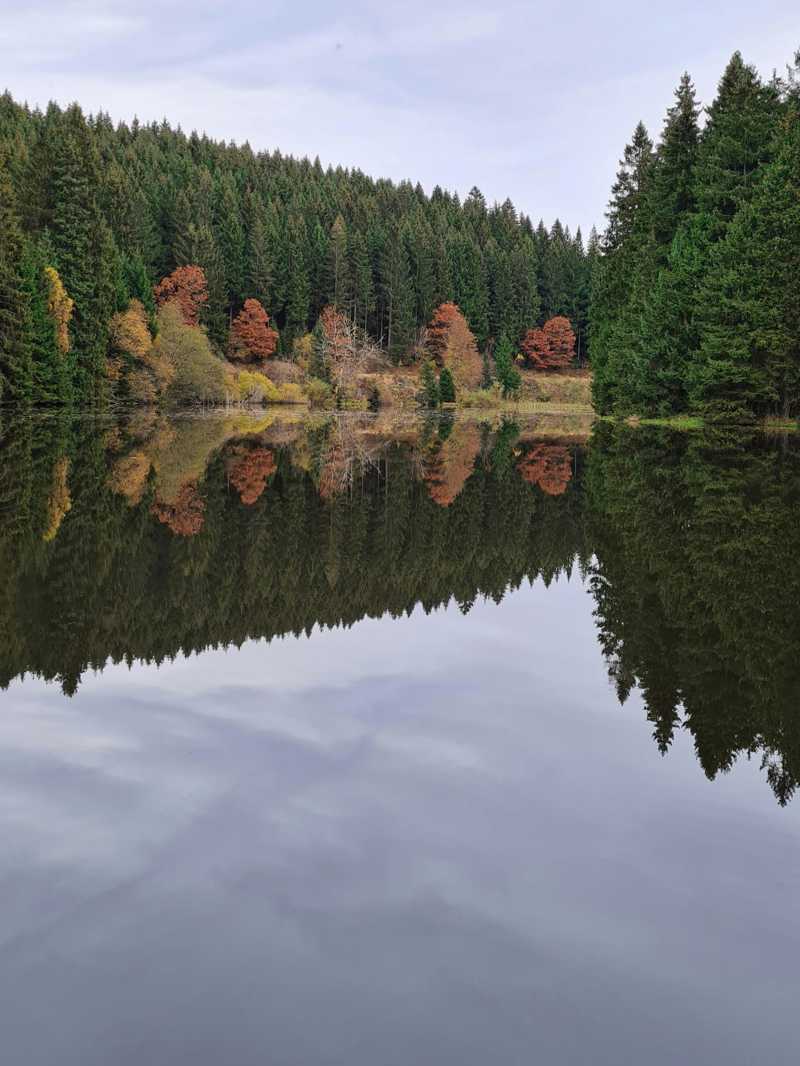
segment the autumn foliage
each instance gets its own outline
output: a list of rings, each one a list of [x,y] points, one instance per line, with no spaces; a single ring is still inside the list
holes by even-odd
[[[429,449],[422,462],[422,471],[429,495],[436,504],[442,507],[449,507],[462,491],[466,482],[474,470],[475,460],[480,450],[480,433],[474,425],[456,425],[451,434],[444,442],[438,441]]]
[[[244,447],[235,451],[228,464],[228,475],[230,482],[239,494],[242,503],[249,506],[255,503],[264,492],[267,482],[277,468],[272,450],[261,447],[253,448]]]
[[[230,358],[243,361],[262,361],[270,358],[276,350],[279,334],[269,326],[269,316],[259,301],[252,299],[246,299],[243,307],[232,323],[228,344],[228,354]]]
[[[75,302],[69,297],[57,271],[51,267],[46,267],[44,271],[48,286],[48,310],[53,319],[56,344],[59,351],[63,354],[67,353],[70,348],[69,325]]]
[[[568,319],[563,316],[556,316],[547,321],[543,327],[528,330],[520,348],[530,365],[540,370],[565,368],[571,364],[575,356],[575,334]]]
[[[147,314],[143,305],[139,300],[133,299],[126,310],[118,313],[113,316],[110,323],[110,342],[114,349],[133,358],[143,360],[149,353],[152,345],[152,341],[148,325]]]
[[[564,445],[539,443],[529,450],[518,465],[518,469],[525,482],[537,485],[546,495],[555,496],[563,494],[572,477],[572,458],[568,447]]]
[[[200,532],[204,524],[205,502],[199,493],[197,485],[193,480],[182,485],[173,504],[157,498],[152,507],[152,513],[161,522],[167,525],[174,534],[187,537],[193,536]]]
[[[201,312],[208,300],[207,282],[203,269],[195,265],[180,266],[154,288],[154,297],[159,307],[171,302],[177,305],[186,324],[192,326],[199,325]]]
[[[55,462],[52,475],[52,485],[47,506],[47,524],[42,538],[46,543],[54,540],[65,516],[71,509],[71,498],[68,485],[68,478],[70,463],[68,457],[62,457]]]
[[[427,329],[425,345],[426,353],[440,368],[448,367],[458,387],[475,388],[480,382],[482,371],[482,363],[474,336],[470,330],[465,318],[456,304],[447,301],[438,307]]]

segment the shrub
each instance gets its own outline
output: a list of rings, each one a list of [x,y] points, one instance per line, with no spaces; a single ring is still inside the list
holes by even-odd
[[[168,302],[161,307],[158,313],[159,335],[152,348],[156,357],[164,360],[174,369],[174,376],[169,386],[168,397],[173,403],[182,404],[202,402],[222,402],[225,398],[225,374],[223,362],[214,356],[205,332],[200,328],[188,325],[184,322],[180,308],[173,302]]]
[[[330,384],[318,378],[312,378],[307,381],[305,389],[306,395],[312,407],[324,407],[331,406],[333,402],[333,391]]]
[[[242,370],[236,377],[237,398],[242,402],[257,403],[272,403],[279,402],[279,387],[265,375],[257,372]]]

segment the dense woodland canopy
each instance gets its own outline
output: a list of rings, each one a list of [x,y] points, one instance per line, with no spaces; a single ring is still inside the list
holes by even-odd
[[[719,419],[739,422],[765,415],[794,416],[800,412],[800,85],[800,52],[787,77],[763,81],[737,51],[730,60],[701,128],[700,109],[689,75],[682,77],[656,147],[641,122],[625,152],[613,191],[592,291],[590,332],[595,406],[602,412],[668,414],[690,410]]]
[[[102,669],[108,660],[159,662],[180,654],[324,626],[349,625],[366,616],[401,615],[420,604],[427,611],[454,599],[464,613],[480,595],[499,600],[526,579],[556,580],[576,572],[589,579],[602,651],[621,702],[639,686],[658,747],[666,753],[679,728],[691,732],[702,768],[711,777],[730,768],[738,755],[757,755],[780,803],[790,799],[800,776],[800,722],[796,713],[800,676],[795,637],[800,627],[800,590],[792,577],[800,547],[800,445],[790,437],[770,438],[717,428],[690,434],[602,425],[588,446],[536,434],[510,421],[491,429],[475,422],[434,419],[382,436],[368,418],[321,416],[302,424],[265,421],[263,429],[216,417],[172,421],[144,414],[124,422],[76,420],[67,415],[13,421],[0,434],[0,685],[28,672],[58,682],[71,694],[88,668]]]
[[[153,287],[182,267],[201,268],[208,290],[199,316],[216,354],[231,350],[230,325],[255,300],[277,330],[276,347],[287,359],[296,356],[294,342],[313,329],[323,308],[331,304],[398,362],[406,361],[438,305],[456,302],[483,352],[503,336],[518,350],[525,333],[554,316],[566,316],[576,329],[579,358],[585,356],[591,271],[596,245],[556,221],[549,230],[518,213],[510,201],[490,207],[476,188],[464,201],[436,187],[429,196],[417,185],[372,179],[357,170],[323,168],[322,164],[185,134],[165,124],[113,124],[106,114],[87,118],[76,104],[63,110],[52,103],[44,113],[19,105],[7,94],[0,98],[0,384],[5,402],[97,404],[110,393],[106,368],[112,319],[137,299],[154,321]]]

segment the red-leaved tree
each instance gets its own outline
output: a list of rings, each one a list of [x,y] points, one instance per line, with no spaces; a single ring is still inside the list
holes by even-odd
[[[575,335],[568,319],[563,316],[555,316],[546,322],[543,327],[528,330],[521,345],[521,349],[529,364],[535,369],[541,370],[566,368],[575,358]]]
[[[178,307],[185,324],[192,326],[199,325],[201,311],[208,300],[208,293],[206,277],[201,267],[194,265],[180,266],[161,281],[154,289],[154,297],[159,307],[167,303],[175,303]]]
[[[243,361],[262,361],[270,358],[276,350],[279,334],[269,326],[269,316],[259,301],[248,297],[245,301],[242,309],[233,321],[229,334],[228,347],[228,354],[230,358]]]
[[[569,319],[563,316],[556,316],[547,321],[543,328],[548,338],[552,358],[558,367],[567,366],[575,359],[575,348],[576,338]]]
[[[528,330],[521,344],[521,350],[527,361],[534,369],[548,369],[551,365],[550,361],[552,356],[548,336],[542,328],[534,328]]]
[[[242,503],[249,506],[255,503],[264,492],[267,482],[277,468],[272,451],[262,447],[250,448],[243,446],[234,450],[228,466],[228,473],[231,483],[238,492]]]

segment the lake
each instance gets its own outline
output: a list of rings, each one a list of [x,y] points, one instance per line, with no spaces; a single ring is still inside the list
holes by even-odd
[[[797,780],[800,775],[800,441],[715,426],[692,432],[555,419],[222,413],[173,417],[145,411],[104,418],[1,416],[0,450],[0,1005],[4,1062],[12,1066],[496,1064],[794,1064],[798,1058],[796,970],[800,936]]]

